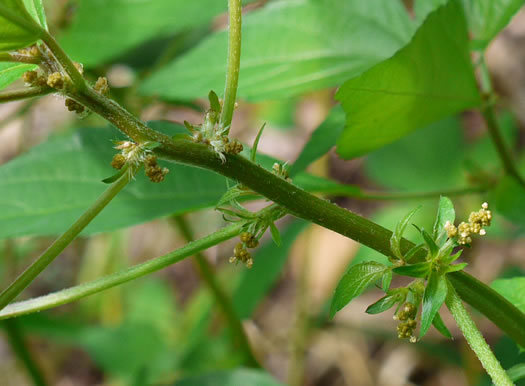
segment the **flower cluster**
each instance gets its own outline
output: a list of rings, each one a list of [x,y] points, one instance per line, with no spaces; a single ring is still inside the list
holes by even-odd
[[[418,340],[413,334],[413,333],[417,326],[416,316],[417,312],[417,308],[414,304],[407,302],[403,306],[394,316],[394,320],[399,320],[400,322],[397,327],[398,338],[405,339],[410,339],[410,342],[414,343]]]
[[[151,181],[157,183],[162,182],[169,171],[167,168],[160,167],[157,163],[157,157],[153,154],[152,154],[148,143],[140,145],[130,141],[120,141],[116,143],[115,149],[122,151],[115,155],[112,160],[111,165],[116,169],[122,169],[127,163],[133,169],[137,169],[142,164],[144,164],[146,174]]]
[[[241,242],[236,245],[233,251],[234,255],[230,257],[229,262],[232,263],[236,263],[240,261],[245,264],[246,268],[251,268],[253,265],[253,259],[251,255],[247,250],[247,248],[253,248],[257,247],[259,243],[254,234],[247,232],[243,232],[240,236]]]
[[[458,238],[458,244],[463,245],[470,244],[472,240],[471,234],[478,234],[482,236],[486,234],[486,232],[484,228],[490,225],[492,218],[492,214],[490,210],[488,210],[488,203],[485,202],[479,211],[470,213],[468,223],[462,221],[457,227],[449,221],[445,223],[444,227],[449,238]]]

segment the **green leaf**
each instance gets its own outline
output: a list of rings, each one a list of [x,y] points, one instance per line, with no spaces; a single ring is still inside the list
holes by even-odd
[[[227,2],[214,0],[201,0],[197,1],[173,0],[140,1],[124,0],[89,0],[79,2],[71,25],[61,37],[60,42],[71,57],[82,63],[87,67],[91,67],[106,63],[143,43],[156,38],[166,38],[191,28],[206,25],[217,15],[227,10]],[[205,97],[210,87],[200,96]]]
[[[243,270],[242,277],[233,294],[232,301],[237,314],[242,319],[251,317],[257,306],[277,281],[282,272],[292,245],[300,233],[305,229],[308,224],[306,221],[295,221],[284,230],[282,236],[282,242],[280,248],[271,242],[269,242],[257,249],[254,258],[254,266],[249,270]]]
[[[441,306],[444,302],[448,291],[446,279],[444,275],[439,275],[435,272],[432,272],[430,276],[425,290],[421,317],[420,338],[421,338],[425,335],[433,321]]]
[[[268,373],[262,370],[250,369],[241,369],[229,370],[224,370],[201,374],[188,377],[175,382],[174,386],[213,386],[217,385],[226,386],[237,386],[241,385],[260,386],[284,386],[276,380]]]
[[[451,265],[447,266],[446,270],[445,272],[447,273],[459,271],[464,269],[468,264],[469,263],[459,263],[461,264]]]
[[[523,312],[525,312],[525,277],[516,277],[508,279],[498,279],[491,283],[491,287],[498,292]]]
[[[466,146],[462,139],[462,129],[460,120],[455,117],[449,117],[412,133],[396,142],[386,146],[368,155],[365,161],[365,169],[367,176],[380,185],[398,191],[440,191],[457,188],[465,185],[464,173],[461,162],[464,156]],[[446,148],[446,155],[442,150]]]
[[[416,245],[409,250],[404,257],[405,262],[409,262],[412,258],[414,256],[421,250],[424,249],[425,245],[425,243],[421,243]]]
[[[444,336],[452,340],[452,336],[450,332],[444,323],[438,311],[435,316],[432,322],[433,326]]]
[[[348,271],[347,271],[339,282],[332,300],[330,311],[330,316],[333,317],[336,312],[340,310],[356,297],[360,295],[366,288],[380,279],[388,268],[387,266],[374,262],[366,262],[352,266]]]
[[[372,304],[366,309],[366,313],[371,314],[377,314],[386,311],[392,307],[397,303],[401,301],[401,298],[399,294],[395,294],[393,295],[388,295],[380,299],[376,302]]]
[[[510,369],[506,370],[509,376],[513,382],[516,382],[522,379],[525,379],[525,363],[523,364],[518,364],[511,367]]]
[[[11,63],[0,63],[0,90],[4,88],[13,82],[21,77],[21,75],[27,71],[35,69],[37,66],[31,64]]]
[[[425,229],[421,229],[421,234],[430,253],[432,257],[436,257],[438,253],[439,249],[432,237]]]
[[[33,29],[29,30],[12,19],[3,15],[7,14],[7,13],[27,23],[36,24],[36,20],[29,14],[24,5],[27,0],[3,0],[0,4],[0,34],[2,38],[0,41],[0,51],[14,50],[26,47],[37,41],[41,35]]]
[[[392,270],[388,269],[390,270],[386,270],[382,278],[382,290],[385,292],[387,292],[390,287],[391,283],[393,277]]]
[[[403,137],[410,132],[465,109],[481,105],[481,101],[468,49],[468,34],[462,8],[458,1],[452,1],[447,5],[440,8],[429,16],[414,36],[411,42],[389,59],[379,64],[358,77],[351,79],[343,84],[336,96],[341,103],[347,115],[346,127],[338,142],[338,154],[347,159],[360,156]]]
[[[438,210],[435,223],[433,229],[433,239],[437,240],[442,232],[444,232],[444,227],[447,222],[454,224],[455,218],[455,213],[454,206],[451,200],[447,197],[441,196],[439,201]]]
[[[313,162],[328,152],[332,148],[334,147],[344,127],[345,121],[345,115],[343,110],[339,104],[330,111],[328,116],[312,134],[309,140],[303,148],[299,156],[290,169],[289,174],[292,177],[299,172],[303,171]]]
[[[0,238],[27,235],[56,235],[68,228],[73,222],[107,187],[100,181],[112,173],[110,162],[115,152],[110,141],[119,137],[117,131],[109,128],[99,129],[82,129],[75,133],[53,138],[49,141],[32,149],[27,153],[0,167],[0,189],[2,196],[0,203]],[[156,218],[214,206],[226,189],[225,179],[217,174],[202,169],[169,162],[170,172],[163,183],[153,185],[141,171],[137,176],[86,229],[85,234],[104,232],[145,222]],[[173,130],[175,126],[165,121],[151,126]]]
[[[335,86],[391,56],[410,39],[415,26],[400,1],[386,0],[363,1],[359,0],[312,0],[290,1],[283,0],[268,3],[264,8],[247,14],[243,19],[243,29],[240,73],[238,97],[253,101],[282,99],[314,90]],[[225,66],[227,53],[227,31],[220,31],[146,80],[141,89],[144,94],[155,95],[171,100],[203,98],[211,87],[219,93],[224,89]]]
[[[443,263],[445,264],[449,264],[457,260],[461,255],[463,251],[463,249],[460,249],[459,251],[454,254],[451,255],[447,258],[443,259]]]
[[[123,167],[113,175],[102,180],[102,182],[106,184],[110,184],[116,181],[128,171],[129,165],[126,165]]]
[[[37,21],[40,26],[47,30],[48,29],[45,12],[42,0],[23,0],[25,6],[30,15]]]
[[[413,277],[420,278],[426,278],[430,272],[431,264],[430,262],[421,262],[423,263],[418,263],[410,265],[406,265],[394,268],[393,270],[396,274]]]
[[[414,209],[403,217],[397,224],[395,229],[391,237],[390,242],[390,247],[393,254],[399,259],[403,259],[403,256],[401,252],[400,245],[405,230],[410,221],[410,220],[421,207],[422,206],[418,206],[418,207]]]
[[[216,111],[214,112],[220,113],[222,108],[217,95],[212,89],[208,94],[208,98],[210,103],[210,106],[211,110]]]
[[[525,4],[525,0],[461,0],[468,20],[469,29],[473,35],[475,47],[481,49],[486,48],[490,42],[509,22],[514,14]],[[418,20],[423,20],[432,10],[445,3],[449,0],[416,0],[414,7],[414,11]]]
[[[279,246],[281,245],[281,237],[279,229],[276,226],[273,222],[269,224],[270,229],[272,238],[276,245]]]
[[[266,123],[263,123],[263,124],[259,130],[257,135],[254,141],[251,151],[250,155],[250,159],[252,162],[256,162],[257,150],[259,142],[263,132],[266,125]]]
[[[500,182],[490,194],[489,202],[493,205],[495,210],[509,220],[520,226],[525,228],[525,188],[512,177],[508,176],[503,178]]]

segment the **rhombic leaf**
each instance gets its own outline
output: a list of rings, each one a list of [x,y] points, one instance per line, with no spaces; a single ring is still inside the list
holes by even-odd
[[[241,63],[238,96],[243,99],[253,100],[281,99],[318,89],[335,86],[391,56],[398,49],[408,42],[414,31],[416,24],[411,21],[400,0],[280,0],[270,2],[262,9],[246,14],[243,20]],[[225,67],[227,51],[227,30],[215,34],[194,49],[156,73],[144,83],[141,91],[146,94],[174,100],[184,100],[205,97],[210,89],[214,89],[220,96],[224,86]]]
[[[443,118],[468,108],[478,106],[481,102],[474,75],[468,49],[468,34],[462,7],[457,1],[452,1],[431,14],[416,33],[410,43],[391,58],[379,64],[361,75],[344,83],[335,97],[340,100],[347,115],[346,127],[338,142],[338,153],[345,158],[357,157],[392,142],[417,129]]]

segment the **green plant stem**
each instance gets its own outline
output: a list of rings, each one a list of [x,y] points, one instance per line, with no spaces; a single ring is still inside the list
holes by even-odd
[[[525,347],[525,314],[497,292],[472,276],[462,271],[446,274],[449,280],[459,295],[464,301],[472,306],[489,319],[509,335],[518,344]]]
[[[199,252],[194,255],[194,260],[196,263],[202,279],[206,284],[212,293],[217,303],[217,305],[227,322],[238,346],[244,353],[250,367],[260,367],[254,356],[247,337],[244,330],[242,323],[235,310],[231,301],[226,293],[221,286],[217,279],[213,268],[202,253]],[[175,216],[174,220],[183,236],[187,242],[191,242],[194,238],[193,233],[187,221],[181,216]]]
[[[51,93],[55,91],[55,90],[49,87],[42,87],[38,86],[36,87],[30,87],[8,91],[0,92],[0,103],[5,103],[25,99],[46,95]]]
[[[25,342],[21,331],[16,320],[6,320],[3,324],[11,349],[16,356],[25,367],[34,385],[39,386],[46,386],[47,384],[43,375],[39,367],[34,360]]]
[[[513,177],[525,188],[525,179],[520,174],[512,155],[511,151],[506,144],[501,133],[497,120],[495,116],[494,109],[492,104],[488,104],[483,110],[482,112],[486,122],[489,134],[495,146],[501,160],[503,167],[508,174]]]
[[[449,286],[448,294],[446,300],[446,304],[459,327],[466,339],[469,345],[476,355],[496,386],[513,386],[512,382],[493,353],[463,305],[461,300],[452,286]]]
[[[220,119],[220,126],[226,128],[230,126],[233,116],[236,100],[237,89],[240,69],[241,39],[242,9],[241,0],[228,0],[229,14],[229,31],[228,52],[226,80],[223,106]]]
[[[88,86],[82,75],[77,68],[74,63],[69,57],[63,50],[52,35],[51,35],[46,31],[44,29],[41,38],[46,45],[69,76],[73,83],[74,87],[81,91],[86,90]]]
[[[132,177],[133,173],[124,173],[124,175],[107,188],[105,192],[79,217],[71,227],[67,230],[40,256],[8,287],[0,294],[0,310],[4,308],[30,284],[77,236],[128,183]]]
[[[28,314],[45,310],[66,304],[149,274],[162,269],[194,254],[232,238],[240,234],[243,230],[244,222],[238,222],[223,228],[222,229],[188,244],[170,253],[143,263],[133,266],[119,272],[76,286],[47,295],[24,301],[10,304],[0,311],[0,319],[5,319]]]
[[[14,62],[21,63],[34,64],[38,64],[41,62],[41,58],[39,57],[14,53],[6,52],[0,52],[0,62]]]

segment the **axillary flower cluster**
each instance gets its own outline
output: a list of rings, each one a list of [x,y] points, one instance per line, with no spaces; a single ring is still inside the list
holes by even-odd
[[[151,151],[155,146],[150,143],[141,144],[137,144],[131,141],[120,141],[116,143],[115,149],[122,151],[114,156],[111,164],[114,168],[120,170],[126,165],[129,165],[130,174],[133,173],[139,168],[141,164],[144,164],[146,174],[151,181],[157,183],[162,182],[169,171],[169,169],[160,167],[157,163],[157,158]]]
[[[488,203],[484,202],[481,209],[476,212],[471,212],[469,216],[468,223],[462,221],[457,227],[449,221],[446,222],[444,227],[447,233],[448,237],[452,239],[456,237],[459,245],[466,245],[472,242],[471,234],[478,234],[482,236],[486,234],[484,227],[486,227],[490,225],[492,218],[492,214],[490,210],[488,210]]]

